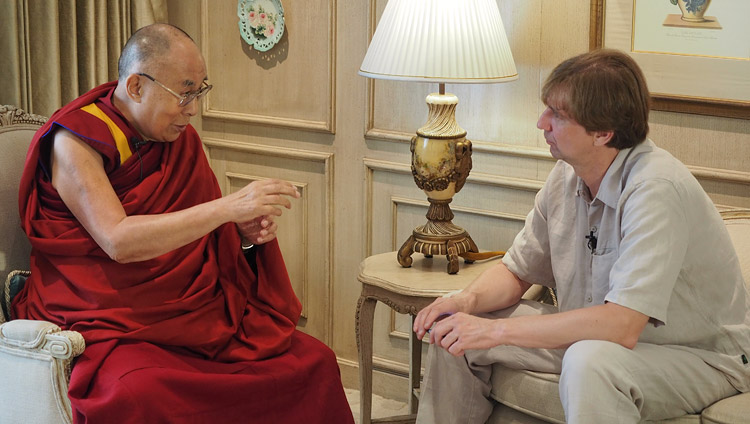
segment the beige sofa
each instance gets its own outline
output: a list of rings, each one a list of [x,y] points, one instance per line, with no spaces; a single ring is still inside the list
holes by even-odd
[[[498,402],[488,423],[499,424],[526,423],[530,424],[545,423],[564,423],[565,419],[558,392],[558,375],[526,371],[511,370],[497,364],[493,369],[491,397]],[[689,415],[660,422],[672,424],[704,423],[719,424],[750,424],[750,393],[745,393],[722,400],[708,407],[699,415]],[[750,292],[750,210],[721,211],[739,257],[746,285]]]
[[[25,234],[21,231],[18,208],[18,184],[29,144],[34,133],[45,121],[44,117],[29,114],[10,106],[0,106],[0,205],[0,288],[0,376],[0,424],[31,424],[72,423],[71,408],[67,393],[71,360],[84,350],[84,340],[79,333],[61,330],[57,325],[43,321],[16,320],[5,322],[12,290],[8,283],[12,276],[22,280],[23,274],[12,270],[29,270],[30,246]]]

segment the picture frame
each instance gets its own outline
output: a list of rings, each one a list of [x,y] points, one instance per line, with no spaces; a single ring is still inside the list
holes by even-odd
[[[669,22],[659,15],[664,7],[661,3],[674,8],[674,13],[679,14],[681,10],[666,0],[625,0],[591,0],[589,46],[591,50],[599,48],[615,48],[626,52],[634,58],[645,74],[652,96],[652,109],[656,110],[744,119],[750,119],[750,60],[743,44],[739,46],[740,54],[733,58],[733,53],[714,53],[710,51],[712,44],[722,30],[687,27],[679,28],[667,28]],[[700,38],[702,34],[711,34],[702,50],[684,52],[669,48],[637,45],[636,29],[642,32],[644,27],[639,20],[644,14],[636,12],[636,5],[641,8],[660,8],[648,11],[649,20],[662,19],[652,33],[642,39],[652,40],[666,34],[676,40],[680,37]],[[732,25],[732,15],[725,13],[717,20],[727,24],[735,31],[746,31],[740,39],[744,43],[750,43],[750,26]],[[705,78],[706,70],[710,70],[712,78]],[[659,11],[654,18],[655,10]]]

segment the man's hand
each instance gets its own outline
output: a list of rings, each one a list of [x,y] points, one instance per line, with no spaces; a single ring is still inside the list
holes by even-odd
[[[500,328],[503,320],[493,320],[463,313],[456,313],[435,323],[430,332],[430,343],[446,349],[450,353],[455,356],[459,356],[464,354],[465,350],[482,349],[487,349],[499,345],[499,326]]]
[[[237,224],[238,230],[244,241],[253,244],[258,245],[266,243],[276,238],[276,234],[278,226],[274,221],[274,216],[262,216],[250,221]]]
[[[467,302],[458,295],[446,298],[442,297],[437,299],[431,304],[420,311],[417,315],[414,322],[413,330],[419,339],[423,338],[425,334],[434,324],[447,316],[460,312],[468,312]]]

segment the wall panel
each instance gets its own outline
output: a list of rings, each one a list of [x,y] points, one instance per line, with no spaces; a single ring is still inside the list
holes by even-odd
[[[483,141],[489,143],[511,144],[519,146],[540,146],[540,138],[535,127],[526,124],[536,119],[539,102],[539,84],[538,71],[530,68],[536,61],[534,49],[514,48],[514,43],[535,41],[527,38],[538,33],[539,23],[536,17],[541,7],[541,0],[525,1],[522,6],[515,2],[498,2],[505,29],[513,50],[515,62],[520,76],[518,80],[500,84],[446,84],[446,91],[456,94],[460,100],[456,112],[457,121],[468,133],[467,137],[473,141]],[[438,84],[375,80],[367,80],[367,137],[389,138],[404,134],[410,136],[426,121],[427,107],[424,100],[427,95],[438,90]],[[370,0],[369,28],[372,33],[388,0]]]
[[[326,341],[330,334],[331,318],[331,277],[332,271],[331,220],[333,170],[332,165],[332,155],[296,149],[277,148],[273,150],[261,145],[206,138],[204,142],[208,149],[212,166],[225,194],[234,193],[254,181],[272,178],[288,180],[297,188],[301,195],[300,199],[292,199],[292,209],[282,209],[282,216],[274,218],[279,227],[277,238],[283,254],[292,285],[303,306],[302,319],[299,326],[306,332]]]
[[[335,129],[335,0],[309,0],[285,3],[285,31],[279,43],[267,52],[260,52],[247,45],[238,31],[237,1],[202,1],[202,50],[207,62],[209,76],[214,88],[203,101],[203,116],[259,124],[333,133]]]

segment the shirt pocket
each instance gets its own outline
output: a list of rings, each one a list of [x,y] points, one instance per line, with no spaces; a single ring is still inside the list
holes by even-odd
[[[603,304],[606,296],[610,289],[610,273],[618,257],[616,249],[604,247],[596,250],[595,254],[592,255],[592,278],[591,282],[592,286],[592,304]]]

